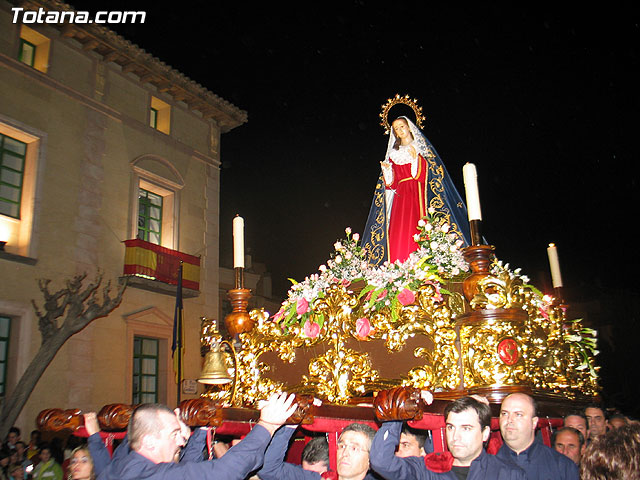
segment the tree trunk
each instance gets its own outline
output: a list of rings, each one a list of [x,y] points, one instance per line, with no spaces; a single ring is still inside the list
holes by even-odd
[[[25,371],[9,398],[7,398],[2,410],[2,415],[0,418],[0,438],[5,438],[9,430],[14,424],[22,409],[28,400],[37,383],[46,369],[62,346],[73,334],[61,329],[43,343]]]
[[[32,302],[39,320],[39,327],[42,337],[42,342],[40,347],[9,397],[5,397],[0,414],[0,438],[5,438],[30,396],[37,383],[59,350],[69,338],[83,329],[93,321],[98,318],[106,316],[120,304],[127,282],[122,280],[116,295],[111,299],[109,284],[104,289],[102,295],[102,303],[98,299],[96,293],[102,281],[102,277],[100,273],[95,282],[89,284],[83,291],[81,287],[86,274],[75,276],[72,280],[67,282],[67,288],[51,294],[48,289],[49,280],[40,280],[39,285],[45,299],[45,314],[41,313],[34,301]],[[67,312],[65,318],[59,327],[57,319]]]

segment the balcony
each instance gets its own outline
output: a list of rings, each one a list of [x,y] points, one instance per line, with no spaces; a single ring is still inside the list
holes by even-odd
[[[179,268],[181,260],[183,267],[183,298],[191,298],[199,296],[200,258],[138,239],[124,241],[126,247],[123,276],[127,277],[130,286],[158,293],[175,296],[177,288]]]

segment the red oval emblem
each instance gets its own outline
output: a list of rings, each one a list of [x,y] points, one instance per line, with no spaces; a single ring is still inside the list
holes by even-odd
[[[512,338],[505,338],[499,342],[497,349],[499,356],[503,363],[510,366],[516,364],[520,357],[518,345],[516,341]]]

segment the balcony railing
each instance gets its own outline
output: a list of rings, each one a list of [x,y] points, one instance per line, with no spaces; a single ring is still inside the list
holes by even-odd
[[[183,288],[194,291],[196,295],[199,291],[200,265],[200,258],[138,239],[124,241],[126,247],[123,276],[137,277],[171,285],[177,285],[180,260],[183,265]]]

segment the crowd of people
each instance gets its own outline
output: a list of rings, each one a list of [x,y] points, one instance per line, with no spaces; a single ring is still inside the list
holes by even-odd
[[[4,442],[0,442],[0,480],[64,480],[68,479],[79,480],[92,480],[93,465],[91,456],[83,439],[73,436],[69,436],[64,446],[61,438],[55,438],[50,442],[42,441],[41,433],[37,430],[31,432],[30,440],[28,444],[21,439],[21,429],[12,426]]]
[[[127,436],[111,456],[104,445],[95,413],[85,414],[85,426],[89,435],[87,444],[76,445],[79,439],[71,435],[65,452],[54,444],[41,443],[38,431],[33,431],[28,445],[20,439],[20,429],[12,428],[0,450],[0,480],[52,480],[203,479],[318,480],[325,478],[344,480],[479,479],[515,480],[640,480],[640,423],[618,413],[611,415],[599,404],[565,415],[562,427],[552,432],[550,448],[544,444],[538,431],[538,409],[534,398],[522,393],[514,393],[504,398],[500,407],[499,424],[502,444],[495,454],[487,452],[491,429],[492,410],[487,400],[476,396],[463,397],[450,402],[444,409],[446,452],[434,452],[431,431],[418,430],[400,421],[385,421],[377,431],[369,425],[355,422],[344,428],[338,438],[334,472],[330,469],[329,448],[326,436],[315,436],[304,447],[299,464],[288,463],[285,458],[298,426],[284,424],[295,408],[293,395],[273,395],[262,408],[259,422],[244,439],[232,442],[216,441],[211,444],[213,459],[207,454],[207,429],[190,430],[180,419],[179,413],[157,403],[138,406],[130,419]]]

